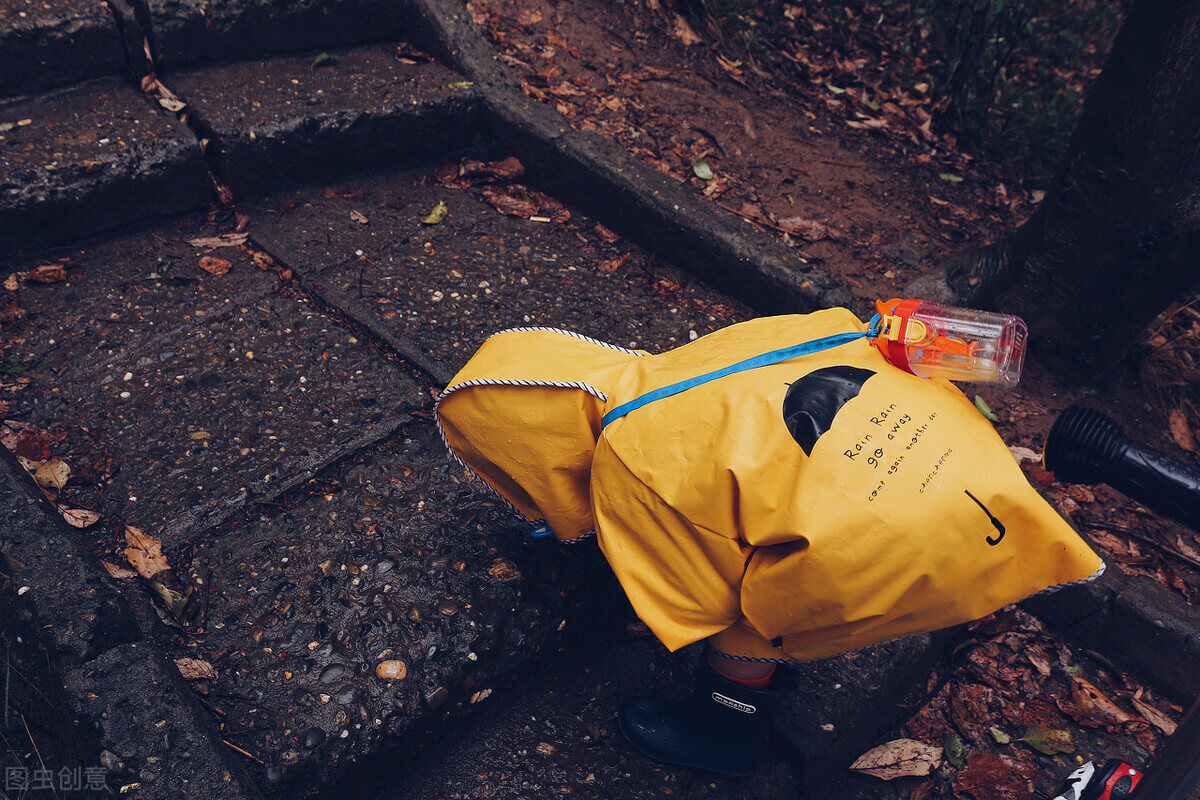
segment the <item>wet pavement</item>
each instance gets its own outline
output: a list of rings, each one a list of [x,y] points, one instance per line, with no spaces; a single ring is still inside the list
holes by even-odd
[[[536,325],[565,328],[626,347],[662,351],[752,315],[748,309],[694,281],[684,273],[627,244],[578,213],[562,208],[569,218],[561,222],[520,218],[497,213],[483,198],[483,191],[496,191],[496,187],[456,188],[439,184],[436,170],[426,169],[341,182],[320,192],[296,191],[246,203],[254,239],[322,287],[349,297],[387,326],[422,346],[435,359],[456,371],[487,336],[503,328]],[[435,226],[421,223],[439,203],[445,203],[449,215]],[[368,222],[355,221],[354,213],[362,214]]]
[[[114,19],[104,4],[85,0],[0,0],[0,98],[31,94],[51,88],[121,71],[125,65],[119,33]]]
[[[682,797],[694,800],[711,800],[754,797],[768,800],[800,797],[805,766],[775,737],[764,748],[757,773],[746,781],[732,781],[654,764],[633,751],[617,730],[614,718],[622,700],[634,693],[653,693],[686,698],[699,652],[694,646],[672,656],[644,632],[639,638],[621,630],[605,630],[589,643],[580,643],[577,635],[569,652],[525,678],[513,691],[495,699],[437,746],[435,757],[399,774],[373,796],[388,800],[443,800],[465,798],[484,800],[521,800],[532,797],[574,797],[641,800]]]
[[[507,325],[556,323],[639,347],[670,347],[749,313],[564,208],[546,223],[499,213],[474,190],[442,186],[429,169],[389,173],[242,204],[255,238],[227,234],[233,215],[189,219],[62,255],[66,280],[45,284],[23,280],[15,296],[26,313],[5,357],[19,372],[8,415],[43,431],[52,451],[89,479],[55,493],[60,505],[98,511],[102,520],[81,534],[101,558],[122,565],[125,524],[159,538],[172,567],[153,585],[136,578],[115,582],[149,634],[173,658],[198,658],[214,665],[215,677],[194,682],[200,704],[263,792],[292,796],[391,772],[433,732],[505,688],[552,652],[563,628],[600,625],[619,630],[633,618],[592,541],[572,549],[522,538],[528,527],[502,509],[447,455],[432,422],[432,383],[340,310],[300,289],[289,270],[299,263],[373,319],[414,340],[446,369],[459,365],[486,335]],[[451,210],[438,226],[420,222],[440,200]]]
[[[112,76],[32,99],[0,107],[0,254],[83,238],[103,229],[122,226],[144,218],[147,208],[159,217],[202,205],[213,194],[201,150],[192,134],[123,80]]]
[[[55,453],[92,464],[107,459],[111,480],[98,486],[68,487],[62,501],[103,513],[102,531],[116,537],[121,523],[142,527],[173,547],[249,500],[267,497],[291,481],[302,479],[363,439],[383,436],[429,397],[404,367],[391,361],[254,262],[249,253],[237,247],[197,248],[187,242],[213,230],[201,221],[188,221],[142,236],[122,239],[69,254],[68,282],[23,287],[18,294],[26,313],[19,343],[10,348],[9,358],[25,366],[29,384],[16,401],[9,415],[42,428],[58,428],[67,434]],[[205,271],[201,263],[229,271],[219,276]]]
[[[579,584],[602,584],[598,554],[556,552],[557,548],[522,538],[528,529],[477,488],[445,451],[432,424],[418,419],[387,441],[193,544],[193,556],[178,568],[182,584],[194,586],[202,599],[193,604],[194,614],[182,620],[189,634],[161,637],[174,658],[202,658],[216,667],[217,679],[197,682],[206,706],[217,716],[220,733],[265,763],[259,774],[267,791],[293,797],[342,778],[362,759],[373,773],[395,762],[400,744],[487,699],[530,665],[566,624],[568,593],[576,604]]]
[[[477,97],[464,77],[425,57],[394,45],[377,46],[215,66],[171,74],[166,81],[188,104],[210,142],[208,150],[214,169],[237,197],[303,182],[341,177],[361,170],[420,163],[469,144],[479,131],[473,115]]]

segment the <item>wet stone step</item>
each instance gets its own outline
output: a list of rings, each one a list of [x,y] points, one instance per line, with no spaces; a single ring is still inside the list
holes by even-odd
[[[369,772],[389,780],[425,733],[475,707],[523,672],[564,626],[572,587],[602,584],[602,563],[594,544],[569,549],[523,538],[528,526],[515,520],[499,500],[480,491],[444,449],[433,423],[416,419],[393,438],[282,497],[276,505],[239,517],[231,526],[192,542],[190,561],[177,565],[178,581],[201,597],[182,637],[160,627],[161,639],[172,656],[204,659],[216,668],[217,678],[196,682],[223,736],[265,763],[252,769],[270,795],[302,797],[337,779],[363,780]],[[622,608],[610,582],[607,605]]]
[[[218,143],[217,171],[238,197],[282,186],[345,175],[354,171],[423,162],[470,143],[478,132],[477,96],[463,77],[433,61],[420,61],[399,52],[394,44],[210,67],[170,75],[165,81],[190,104]]]
[[[398,172],[338,183],[321,191],[300,190],[253,201],[246,206],[255,240],[310,277],[320,287],[352,298],[369,313],[398,333],[416,341],[436,359],[456,371],[488,335],[504,328],[534,325],[565,328],[623,346],[659,350],[679,346],[693,338],[750,316],[744,307],[625,242],[578,213],[556,205],[553,220],[541,222],[500,213],[481,196],[485,187],[464,190],[438,184],[434,169]],[[441,223],[430,225],[422,222],[440,202],[449,211]]]
[[[187,242],[213,232],[203,221],[186,220],[156,231],[74,251],[66,256],[67,281],[45,284],[23,280],[15,300],[26,313],[5,356],[8,372],[29,383],[12,399],[8,416],[66,437],[51,436],[51,454],[67,458],[74,471],[94,476],[67,487],[59,502],[102,512],[103,520],[88,531],[108,546],[121,539],[122,523],[144,528],[171,547],[185,540],[190,531],[215,521],[248,500],[267,497],[369,439],[384,436],[430,397],[405,370],[259,267],[243,247],[221,247],[207,252]]]
[[[103,3],[92,0],[0,0],[0,98],[34,94],[50,88],[119,72],[125,68],[120,36],[112,16]]]
[[[606,624],[567,634],[563,655],[496,698],[469,727],[457,728],[429,759],[421,759],[380,794],[388,800],[439,800],[448,796],[509,800],[538,796],[650,799],[671,796],[717,800],[753,797],[768,800],[824,796],[828,781],[841,775],[853,758],[868,747],[882,729],[902,718],[905,696],[915,687],[920,694],[931,666],[944,654],[945,637],[915,637],[841,656],[793,666],[795,685],[763,750],[757,772],[746,781],[727,781],[690,770],[665,767],[644,759],[626,743],[616,727],[615,716],[623,700],[639,693],[686,699],[703,649],[697,645],[670,655],[643,627],[626,619],[617,630]]]
[[[172,214],[204,204],[213,192],[200,148],[193,135],[122,80],[107,77],[25,101],[0,106],[0,255],[65,243],[149,217]]]
[[[159,70],[168,70],[185,64],[253,58],[272,54],[334,48],[363,43],[402,39],[412,22],[409,10],[394,0],[147,0],[153,46]]]
[[[622,630],[589,632],[590,642],[571,648],[551,664],[536,671],[511,691],[494,697],[469,727],[460,727],[428,757],[402,773],[377,795],[383,800],[440,800],[451,796],[484,800],[523,800],[534,797],[580,797],[607,800],[661,800],[665,797],[684,797],[694,800],[793,800],[801,795],[801,774],[794,759],[778,740],[767,742],[756,774],[746,781],[731,781],[655,764],[633,751],[617,730],[615,716],[623,699],[639,693],[685,698],[690,690],[699,649],[691,647],[672,656],[650,636],[632,637]]]

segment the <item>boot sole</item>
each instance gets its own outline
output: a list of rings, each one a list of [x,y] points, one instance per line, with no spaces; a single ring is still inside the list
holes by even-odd
[[[626,731],[619,714],[616,721],[618,729],[627,743],[641,755],[657,763],[690,769],[728,779],[744,779],[749,777],[755,772],[753,767],[743,771],[729,771],[717,769],[706,765],[662,758],[637,744]]]

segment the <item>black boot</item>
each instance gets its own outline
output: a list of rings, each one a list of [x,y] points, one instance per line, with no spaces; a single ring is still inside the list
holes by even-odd
[[[755,690],[720,676],[703,657],[698,673],[694,694],[685,702],[650,696],[636,696],[625,702],[618,716],[619,729],[631,745],[642,754],[661,763],[704,770],[726,777],[742,778],[750,775],[764,746],[775,715],[785,694],[784,689]]]

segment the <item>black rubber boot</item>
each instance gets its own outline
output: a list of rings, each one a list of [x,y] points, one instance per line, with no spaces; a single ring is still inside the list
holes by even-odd
[[[784,695],[784,689],[756,690],[724,678],[709,665],[707,658],[702,658],[694,692],[689,701],[679,701],[651,696],[636,696],[625,702],[618,716],[618,725],[623,735],[638,752],[660,763],[703,770],[725,777],[744,778],[752,774]]]

